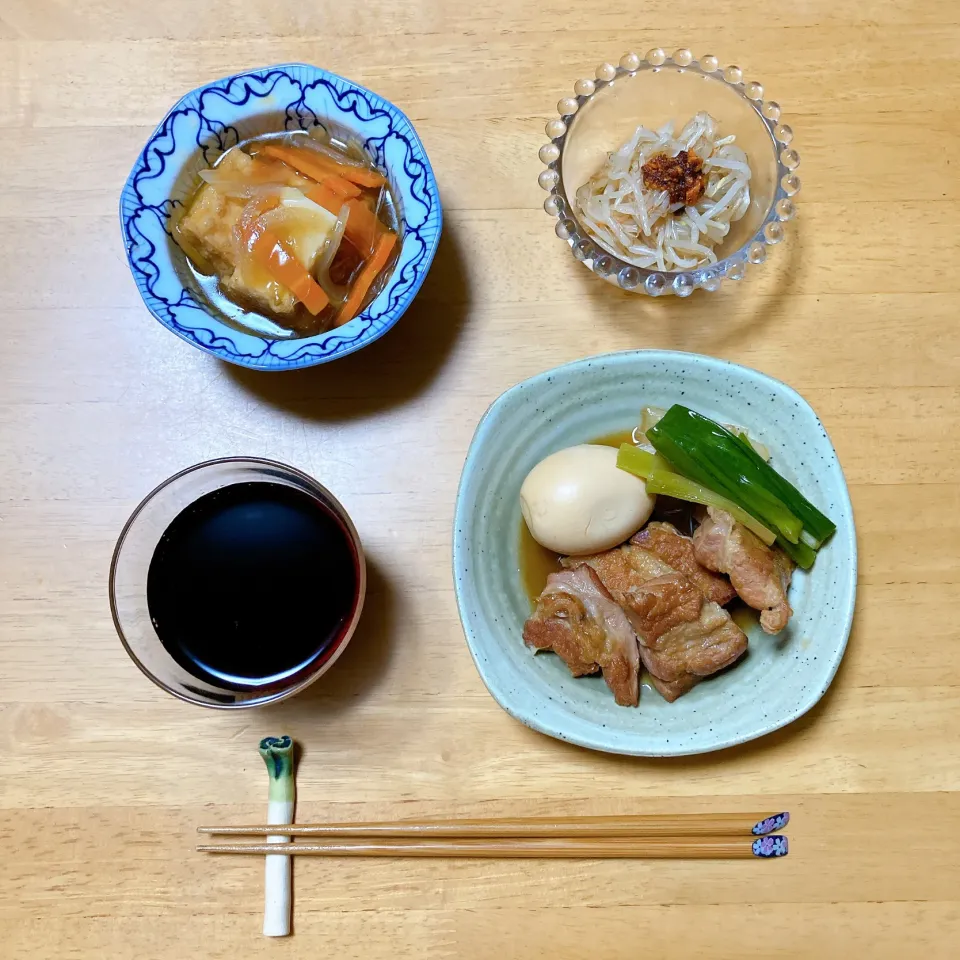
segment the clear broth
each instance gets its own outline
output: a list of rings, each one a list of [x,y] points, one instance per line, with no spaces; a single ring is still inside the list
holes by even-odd
[[[531,609],[535,608],[537,599],[545,587],[549,575],[561,570],[560,556],[545,548],[534,539],[523,519],[521,517],[519,535],[519,571],[523,588],[531,605]]]

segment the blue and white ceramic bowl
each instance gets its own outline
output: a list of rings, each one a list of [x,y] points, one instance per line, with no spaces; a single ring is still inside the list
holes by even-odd
[[[702,753],[742,743],[783,727],[810,709],[827,690],[843,656],[852,622],[857,578],[857,553],[852,510],[843,473],[827,434],[811,407],[791,388],[759,372],[708,357],[664,351],[635,351],[583,359],[544,373],[515,386],[498,398],[479,423],[462,473],[455,514],[454,570],[457,599],[466,639],[482,679],[501,706],[520,721],[548,735],[597,750],[647,757]],[[565,447],[635,427],[643,405],[668,407],[677,401],[720,421],[740,424],[772,450],[772,464],[833,519],[838,528],[809,571],[796,571],[788,596],[795,612],[786,630],[774,637],[749,629],[750,651],[738,665],[702,683],[671,705],[645,685],[637,709],[618,706],[599,675],[574,679],[557,655],[532,653],[522,643],[522,628],[531,608],[519,576],[520,487],[529,470],[547,455]]]
[[[381,337],[402,316],[424,281],[439,243],[442,215],[437,185],[427,155],[409,119],[391,103],[346,79],[306,64],[286,64],[239,74],[199,87],[179,100],[151,136],[132,169],[121,196],[120,217],[128,261],[142,298],[155,319],[187,342],[228,362],[262,370],[287,370],[319,364],[354,352]],[[184,256],[169,232],[170,221],[196,182],[196,174],[237,142],[271,131],[307,129],[319,123],[333,133],[357,136],[388,178],[400,210],[402,246],[394,272],[380,295],[357,317],[342,327],[309,338],[281,340],[264,338],[237,328],[209,303],[194,282]]]

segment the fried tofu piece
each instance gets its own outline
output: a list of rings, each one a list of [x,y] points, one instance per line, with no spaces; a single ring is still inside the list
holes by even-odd
[[[204,184],[196,194],[190,206],[180,219],[178,226],[179,233],[191,244],[188,253],[198,253],[218,274],[232,270],[235,266],[237,258],[235,229],[246,203],[243,199],[229,197],[219,191],[212,184]]]
[[[282,164],[252,157],[240,150],[234,149],[226,153],[214,169],[224,181],[203,184],[176,227],[184,249],[204,272],[216,273],[226,294],[244,306],[283,316],[292,315],[298,302],[288,289],[274,279],[266,269],[245,253],[240,242],[238,225],[250,198],[230,191],[224,184],[247,185],[252,189],[269,184],[279,191],[285,187],[309,189],[310,183]],[[293,206],[281,206],[262,215],[264,222],[308,270],[312,268],[336,221],[336,217],[303,197]]]

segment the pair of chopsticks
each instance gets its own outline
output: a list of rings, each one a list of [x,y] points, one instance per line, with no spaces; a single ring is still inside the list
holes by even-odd
[[[197,850],[206,853],[262,855],[297,855],[350,857],[556,858],[579,859],[727,859],[784,857],[788,852],[787,837],[774,834],[789,822],[789,815],[728,814],[658,815],[509,819],[411,820],[388,822],[231,826],[200,826],[198,833],[227,836],[274,836],[286,838],[311,838],[312,842],[272,843],[227,843],[198,845]]]

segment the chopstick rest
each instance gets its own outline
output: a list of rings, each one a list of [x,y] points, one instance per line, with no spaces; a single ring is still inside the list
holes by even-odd
[[[295,803],[294,743],[288,735],[277,737],[266,737],[260,741],[259,751],[266,765],[269,777],[267,825],[289,825],[293,823]],[[292,873],[292,860],[291,856],[268,853],[265,857],[265,889],[263,935],[272,937],[287,936],[291,931]],[[290,843],[290,836],[283,834],[269,834],[267,838],[267,845]]]

